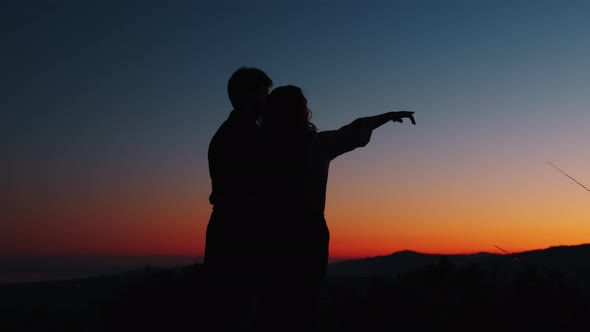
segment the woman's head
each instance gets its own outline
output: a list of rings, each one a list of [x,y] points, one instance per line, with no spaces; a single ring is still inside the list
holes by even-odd
[[[266,102],[265,109],[262,120],[262,125],[265,130],[278,133],[289,134],[308,133],[317,131],[316,127],[309,121],[311,117],[311,113],[307,107],[307,101],[300,88],[290,85],[275,88],[270,94]]]

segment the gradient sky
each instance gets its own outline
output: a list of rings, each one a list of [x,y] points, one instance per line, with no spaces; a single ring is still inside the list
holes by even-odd
[[[0,4],[2,35],[0,97],[2,153],[0,193],[0,255],[55,254],[139,254],[202,255],[211,207],[207,199],[211,189],[207,166],[208,141],[232,109],[226,94],[227,79],[241,65],[263,68],[277,85],[294,84],[302,87],[319,130],[336,129],[354,119],[393,110],[414,110],[418,125],[391,123],[375,131],[370,145],[333,160],[329,179],[326,215],[331,233],[331,255],[337,257],[375,256],[406,249],[432,253],[498,252],[494,244],[511,251],[590,242],[590,194],[547,164],[550,160],[581,182],[590,186],[588,143],[590,139],[590,1],[147,1],[39,1],[16,5]]]

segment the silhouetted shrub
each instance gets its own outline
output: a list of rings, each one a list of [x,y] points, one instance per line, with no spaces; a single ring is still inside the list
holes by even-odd
[[[567,282],[563,274],[534,266],[514,265],[511,273],[500,274],[493,270],[486,269],[474,264],[459,267],[442,258],[438,264],[430,265],[390,278],[374,278],[368,283],[365,296],[346,296],[346,292],[332,295],[339,304],[332,308],[331,316],[341,320],[339,324],[326,322],[326,327],[340,327],[329,331],[352,331],[359,327],[364,331],[413,331],[420,330],[429,331],[443,329],[489,331],[520,331],[525,330],[548,331],[571,329],[578,325],[584,326],[587,316],[590,312],[587,293]]]

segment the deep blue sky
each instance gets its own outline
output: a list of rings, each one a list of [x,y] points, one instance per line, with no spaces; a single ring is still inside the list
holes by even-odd
[[[335,129],[357,118],[392,110],[415,110],[419,127],[402,126],[376,133],[370,148],[342,157],[343,162],[333,167],[331,190],[359,193],[349,197],[331,196],[332,202],[362,211],[363,195],[371,195],[378,184],[386,187],[379,190],[391,193],[402,187],[414,201],[424,202],[420,209],[435,209],[429,220],[440,219],[437,197],[464,182],[472,183],[484,175],[494,178],[479,187],[456,194],[456,201],[493,189],[498,198],[508,191],[526,196],[523,186],[552,179],[551,191],[564,182],[543,164],[547,159],[557,160],[583,179],[590,161],[585,150],[588,141],[590,70],[590,1],[74,1],[41,1],[2,5],[2,108],[3,172],[6,176],[3,196],[8,197],[5,220],[15,220],[0,226],[2,234],[16,234],[0,251],[27,251],[21,243],[33,241],[55,245],[42,235],[29,233],[32,228],[53,227],[82,242],[94,232],[97,221],[80,222],[96,202],[137,198],[134,205],[149,205],[166,197],[169,210],[179,199],[188,201],[177,208],[192,216],[195,242],[185,245],[201,250],[208,209],[209,180],[207,170],[206,150],[211,136],[232,109],[226,94],[226,81],[239,65],[262,67],[278,85],[293,84],[303,87],[319,129]],[[86,207],[72,213],[58,207],[73,204]],[[333,218],[334,229],[349,223]],[[413,179],[403,184],[391,182],[403,177]],[[164,221],[142,221],[163,228]],[[99,243],[86,250],[101,251]],[[508,211],[521,210],[507,205]],[[536,204],[550,198],[543,196]]]

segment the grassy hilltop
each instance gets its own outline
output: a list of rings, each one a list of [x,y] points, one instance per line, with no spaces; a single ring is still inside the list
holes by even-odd
[[[481,254],[470,257],[434,256],[425,260],[422,254],[403,252],[378,258],[338,263],[331,265],[322,296],[321,331],[429,331],[442,328],[485,331],[507,331],[526,330],[549,331],[572,329],[585,323],[590,312],[590,299],[588,289],[589,246],[572,247],[560,247],[518,254],[518,262],[507,256]],[[204,274],[200,264],[174,268],[147,268],[126,273],[73,280],[1,285],[0,324],[9,331],[204,331],[206,305],[203,300],[205,289]],[[374,272],[372,276],[363,272],[369,265],[377,271],[387,271],[387,265],[400,259],[407,263],[407,270],[391,274]],[[408,257],[416,257],[417,264],[410,262]]]

